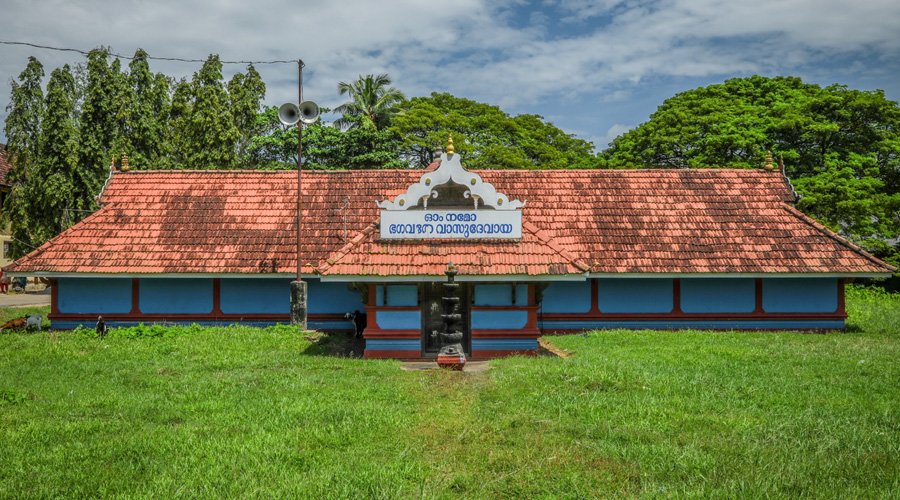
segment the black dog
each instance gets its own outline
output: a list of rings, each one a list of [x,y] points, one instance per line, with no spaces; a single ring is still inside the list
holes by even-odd
[[[103,339],[106,335],[108,331],[107,325],[103,319],[102,316],[98,316],[98,320],[96,326],[96,333],[98,334],[99,338]]]
[[[351,321],[354,325],[355,333],[356,338],[362,338],[363,334],[363,330],[366,328],[367,322],[367,315],[357,310],[351,312],[345,313],[344,318]]]

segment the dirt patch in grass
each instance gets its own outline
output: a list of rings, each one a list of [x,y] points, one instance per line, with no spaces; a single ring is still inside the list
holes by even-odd
[[[304,336],[304,339],[310,342],[310,346],[303,351],[304,354],[318,356],[325,356],[349,358],[362,358],[365,348],[365,340],[349,333],[313,332]]]
[[[562,358],[569,358],[575,354],[570,351],[566,350],[556,346],[542,338],[538,339],[539,349],[540,355],[550,356],[554,356]]]

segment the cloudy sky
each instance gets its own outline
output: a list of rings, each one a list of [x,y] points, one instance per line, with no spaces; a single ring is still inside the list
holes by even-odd
[[[332,107],[340,102],[335,84],[369,73],[390,73],[396,85],[410,97],[441,91],[499,105],[510,114],[535,113],[603,149],[614,136],[646,120],[664,99],[680,91],[743,75],[796,75],[816,84],[842,83],[860,89],[883,89],[891,100],[900,100],[900,3],[896,0],[596,0],[467,0],[453,1],[403,0],[183,1],[0,0],[3,21],[0,39],[85,49],[103,45],[128,56],[141,46],[153,56],[201,59],[214,52],[226,60],[304,59],[304,97]],[[21,72],[29,55],[37,56],[47,68],[84,61],[82,55],[0,45],[0,119],[5,119],[10,80]],[[257,66],[268,85],[267,102],[274,105],[296,98],[296,66],[287,65]],[[155,61],[150,68],[175,76],[190,76],[200,64]],[[234,64],[225,68],[229,74],[243,69]]]

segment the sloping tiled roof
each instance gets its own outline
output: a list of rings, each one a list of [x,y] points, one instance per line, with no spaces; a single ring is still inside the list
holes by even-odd
[[[369,226],[346,245],[329,256],[319,270],[321,275],[365,275],[369,276],[408,275],[438,276],[443,274],[450,262],[459,263],[457,267],[462,275],[560,275],[584,273],[589,270],[589,266],[550,239],[533,224],[523,221],[523,238],[517,241],[500,240],[477,243],[457,240],[444,241],[432,240],[408,241],[380,240],[376,224]]]
[[[8,180],[6,179],[7,175],[12,168],[11,164],[9,160],[8,152],[5,144],[0,144],[0,186],[9,186]]]
[[[692,169],[688,170],[632,170],[478,171],[482,178],[513,198],[525,201],[522,241],[380,241],[375,226],[379,213],[374,201],[397,196],[422,175],[422,171],[394,170],[303,172],[302,256],[304,274],[381,276],[412,275],[440,276],[450,260],[458,265],[462,275],[548,275],[595,273],[889,273],[893,269],[812,221],[790,205],[794,198],[781,173],[756,170]],[[8,271],[60,273],[293,273],[296,267],[296,233],[294,227],[296,172],[246,171],[117,171],[103,194],[102,209],[8,267]]]

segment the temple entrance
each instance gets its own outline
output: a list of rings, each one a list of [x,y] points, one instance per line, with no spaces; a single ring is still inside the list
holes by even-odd
[[[421,300],[422,308],[422,355],[426,357],[436,357],[440,349],[440,341],[436,336],[432,336],[432,332],[443,330],[444,324],[441,315],[443,311],[442,297],[444,292],[441,282],[423,284],[421,290],[423,295]],[[459,311],[462,315],[461,327],[463,334],[462,346],[466,355],[471,355],[470,312],[470,285],[464,284],[459,287],[460,305]]]

